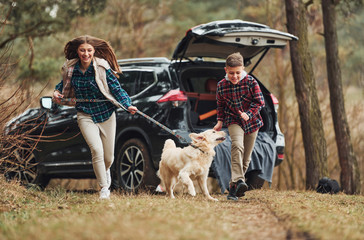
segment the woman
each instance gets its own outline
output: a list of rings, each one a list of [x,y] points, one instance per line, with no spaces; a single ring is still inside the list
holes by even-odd
[[[76,38],[70,41],[65,45],[64,52],[67,60],[62,68],[63,79],[60,83],[56,85],[53,95],[54,101],[59,104],[71,105],[75,105],[77,112],[77,121],[82,134],[88,145],[91,151],[93,168],[98,182],[101,188],[100,195],[100,199],[109,199],[111,181],[110,168],[114,159],[114,151],[116,128],[116,123],[115,110],[120,104],[126,108],[133,115],[138,109],[131,105],[131,101],[128,95],[121,87],[117,78],[117,73],[121,73],[112,47],[104,40],[90,36],[85,35]],[[76,99],[76,101],[62,101],[63,98],[68,98]]]

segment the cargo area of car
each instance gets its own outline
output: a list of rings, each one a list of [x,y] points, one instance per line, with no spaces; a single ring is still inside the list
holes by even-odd
[[[216,110],[217,106],[216,101],[217,82],[224,78],[225,74],[222,64],[218,67],[214,68],[209,67],[203,68],[200,66],[197,67],[193,66],[190,68],[185,68],[180,75],[183,84],[184,90],[188,98],[188,109],[190,117],[190,123],[194,130],[201,129],[212,128],[216,123]],[[270,92],[258,81],[261,87],[264,97],[266,105],[261,111],[262,119],[263,117],[264,126],[260,131],[267,131],[273,138],[274,132],[274,123],[275,113],[273,108],[273,104],[271,99]]]
[[[180,77],[181,77],[183,87],[186,94],[188,98],[188,107],[190,118],[190,122],[193,129],[204,128],[212,128],[216,123],[216,93],[217,85],[218,81],[224,77],[225,73],[222,65],[215,67],[217,68],[209,67],[204,68],[200,65],[197,67],[193,65],[189,68],[185,68],[181,73]]]

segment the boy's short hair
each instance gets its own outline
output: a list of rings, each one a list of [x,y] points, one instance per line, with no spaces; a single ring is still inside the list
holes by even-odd
[[[244,60],[242,55],[238,52],[231,54],[227,57],[226,62],[226,67],[233,67],[244,66]]]

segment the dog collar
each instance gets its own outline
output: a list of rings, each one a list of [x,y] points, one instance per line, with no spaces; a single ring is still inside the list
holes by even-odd
[[[196,149],[200,150],[201,152],[205,154],[205,152],[203,150],[196,146],[192,144],[189,145]]]

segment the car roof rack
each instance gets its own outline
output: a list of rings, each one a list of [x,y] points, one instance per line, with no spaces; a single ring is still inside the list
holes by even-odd
[[[154,57],[152,58],[135,58],[123,59],[117,60],[118,64],[122,65],[126,64],[139,63],[170,63],[170,60],[164,57]]]

